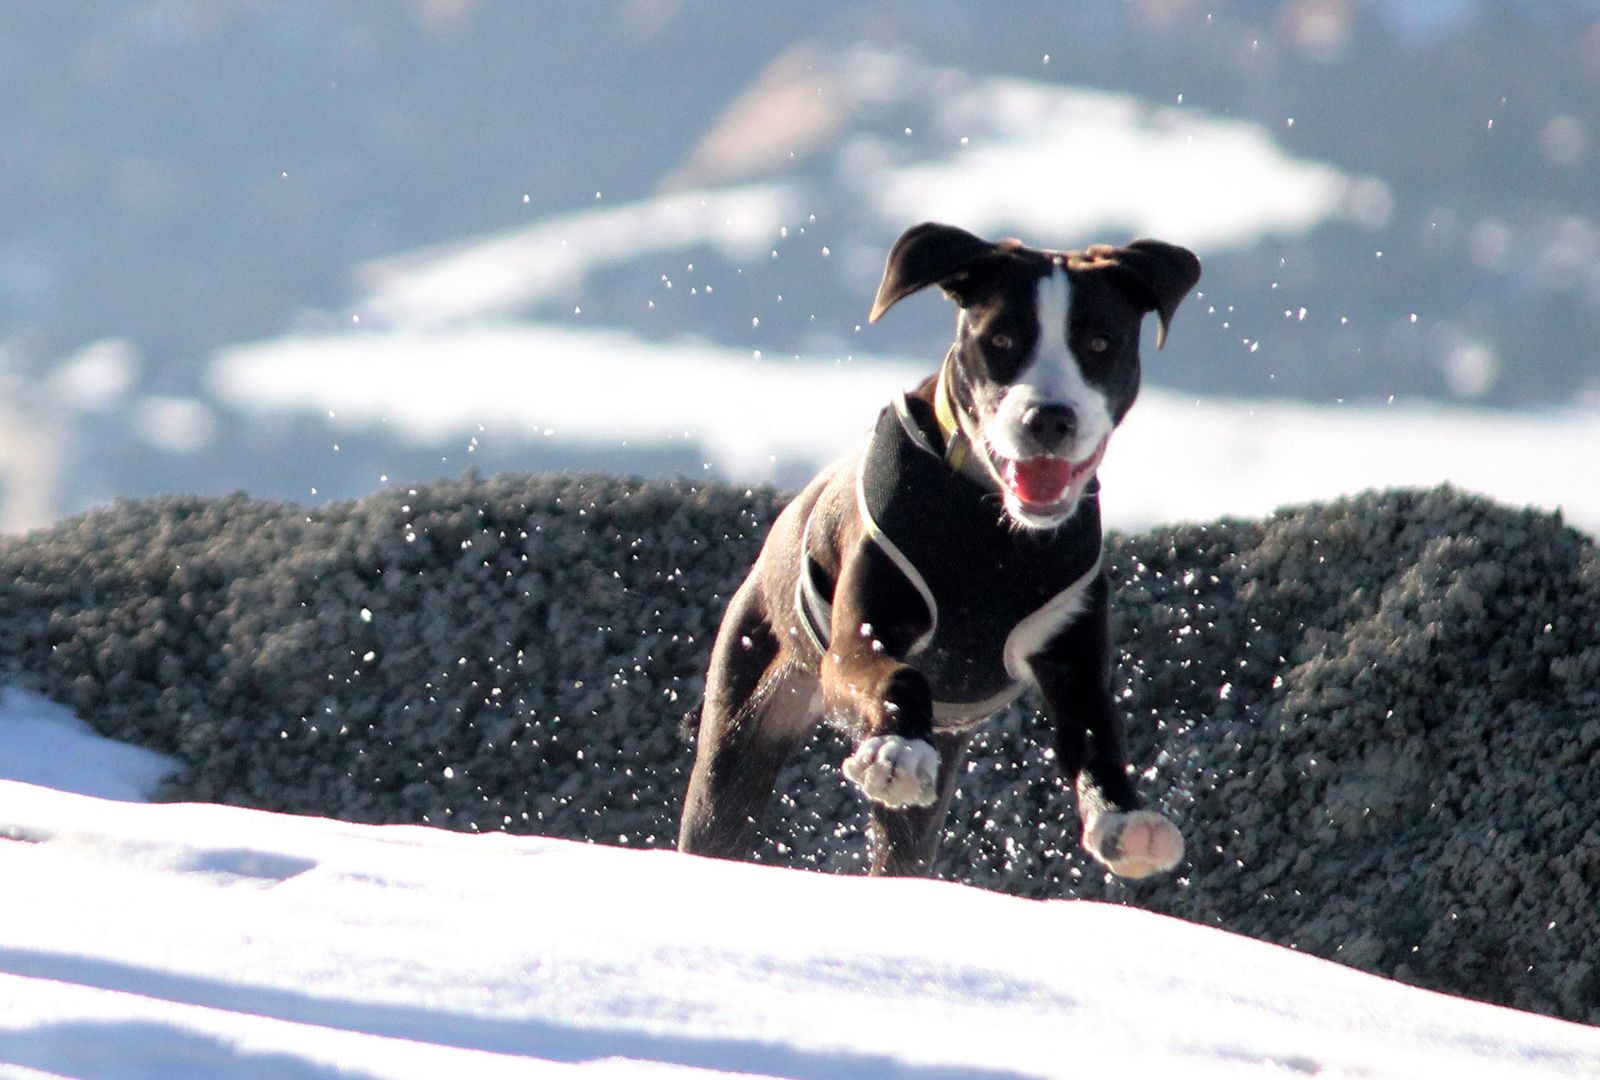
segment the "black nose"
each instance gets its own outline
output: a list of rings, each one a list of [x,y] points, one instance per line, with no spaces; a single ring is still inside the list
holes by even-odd
[[[1058,404],[1041,404],[1028,407],[1021,416],[1021,425],[1039,449],[1045,452],[1055,451],[1072,439],[1076,429],[1076,414],[1070,406]]]

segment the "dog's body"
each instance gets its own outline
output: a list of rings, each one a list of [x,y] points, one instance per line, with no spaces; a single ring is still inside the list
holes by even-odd
[[[748,858],[779,770],[824,716],[839,724],[858,744],[843,770],[871,801],[871,873],[916,874],[930,868],[971,731],[1029,686],[1036,687],[1053,722],[1059,766],[1076,782],[1085,847],[1116,873],[1133,878],[1170,869],[1182,856],[1182,838],[1165,817],[1139,809],[1112,694],[1107,581],[1100,567],[1101,537],[1095,472],[1109,438],[1138,393],[1141,316],[1157,311],[1162,342],[1173,311],[1199,278],[1199,261],[1185,249],[1153,241],[1074,252],[1041,251],[1010,241],[994,245],[950,226],[923,224],[906,232],[889,257],[871,320],[914,291],[937,283],[961,306],[956,341],[937,374],[884,410],[866,450],[823,471],[780,514],[751,573],[731,600],[714,646],[679,842],[685,852]]]

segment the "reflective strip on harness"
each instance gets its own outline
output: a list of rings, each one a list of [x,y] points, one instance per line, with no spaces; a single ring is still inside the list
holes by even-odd
[[[938,446],[940,434],[933,406],[903,395],[882,413],[867,448],[855,464],[854,495],[864,537],[876,545],[923,600],[930,624],[903,658],[927,678],[935,698],[934,719],[947,730],[989,715],[1015,699],[1032,679],[1030,657],[1083,612],[1101,555],[1098,505],[1092,486],[1074,516],[1060,528],[1046,531],[1018,530],[1003,518],[988,486],[950,468]],[[831,645],[834,598],[813,575],[812,519],[804,524],[794,600],[801,626],[820,654]]]
[[[889,559],[918,592],[928,610],[930,618],[930,627],[912,643],[907,655],[913,656],[925,649],[935,634],[938,623],[937,604],[924,578],[893,542],[882,532],[867,506],[862,479],[862,465],[857,464],[855,484],[857,511],[861,518],[866,535]],[[815,514],[815,509],[803,528],[800,550],[801,563],[797,577],[796,604],[802,625],[819,652],[825,651],[831,641],[832,602],[817,587],[809,571],[810,534]]]
[[[809,569],[809,540],[815,509],[808,517],[802,533],[796,589],[796,605],[800,623],[818,654],[825,652],[831,639],[832,602],[816,586]]]
[[[915,656],[926,648],[936,633],[939,621],[938,605],[932,592],[923,576],[901,550],[880,528],[869,507],[865,492],[864,471],[867,458],[864,454],[861,463],[857,469],[855,490],[857,509],[868,537],[894,564],[919,593],[928,611],[930,624],[927,630],[914,641],[908,650],[907,657]]]

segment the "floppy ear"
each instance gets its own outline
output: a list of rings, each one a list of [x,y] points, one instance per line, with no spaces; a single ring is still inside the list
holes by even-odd
[[[995,252],[996,246],[956,227],[930,222],[911,227],[898,240],[888,256],[882,281],[869,317],[869,322],[876,322],[891,306],[907,296],[931,284],[949,285],[972,261]]]
[[[1190,251],[1182,247],[1151,239],[1138,239],[1113,253],[1121,277],[1132,286],[1131,290],[1148,311],[1155,311],[1160,319],[1156,347],[1163,348],[1173,314],[1182,300],[1201,278],[1200,260]]]

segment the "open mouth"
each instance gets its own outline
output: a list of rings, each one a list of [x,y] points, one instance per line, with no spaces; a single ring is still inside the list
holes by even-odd
[[[1007,490],[1030,515],[1048,516],[1068,510],[1076,503],[1096,471],[1106,448],[1109,437],[1100,442],[1088,458],[1077,464],[1063,457],[1043,456],[1020,460],[1000,459],[996,461],[1003,482]]]

